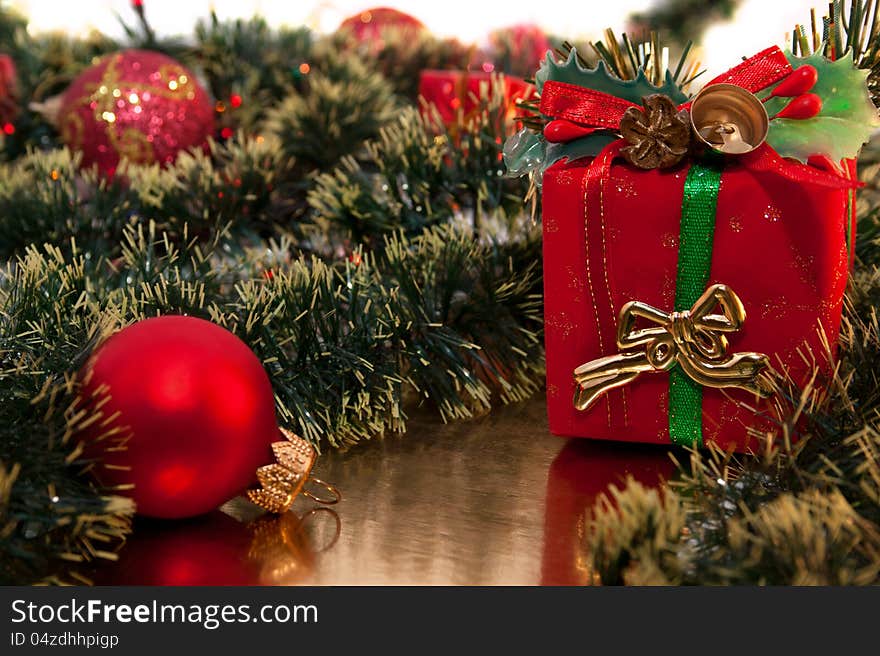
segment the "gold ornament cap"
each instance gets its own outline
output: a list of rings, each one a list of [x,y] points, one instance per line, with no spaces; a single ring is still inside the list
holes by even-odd
[[[247,491],[247,498],[253,503],[272,513],[284,513],[290,508],[296,498],[301,494],[319,503],[331,505],[341,501],[341,495],[338,489],[327,483],[310,475],[317,458],[317,452],[309,442],[290,431],[283,428],[278,429],[286,439],[272,444],[272,450],[277,462],[272,464],[260,467],[257,471],[257,479],[262,488]],[[332,496],[320,497],[304,487],[308,481],[323,488]]]
[[[769,128],[769,117],[761,101],[753,94],[741,87],[733,84],[720,83],[708,86],[699,92],[692,102],[690,115],[693,132],[699,140],[715,151],[728,155],[745,154],[757,149],[766,139]]]

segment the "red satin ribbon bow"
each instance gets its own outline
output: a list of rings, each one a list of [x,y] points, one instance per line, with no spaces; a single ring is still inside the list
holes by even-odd
[[[567,83],[549,80],[543,86],[539,111],[546,116],[571,122],[580,127],[579,136],[584,136],[596,130],[618,130],[625,111],[630,107],[639,107],[636,103],[605,93]],[[737,156],[736,161],[754,171],[776,170],[780,175],[797,182],[808,183],[835,188],[854,188],[862,185],[858,182],[836,171],[824,170],[780,157],[772,147],[765,143],[747,155]],[[790,74],[793,70],[783,52],[778,47],[773,46],[744,61],[740,64],[710,81],[707,86],[720,83],[734,84],[754,93],[770,86]],[[594,160],[608,166],[626,142],[621,139],[607,146]],[[681,104],[678,109],[689,109],[691,102]]]

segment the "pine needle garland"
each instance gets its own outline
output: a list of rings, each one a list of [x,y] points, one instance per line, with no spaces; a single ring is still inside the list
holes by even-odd
[[[266,126],[267,131],[278,138],[286,156],[311,169],[323,170],[337,163],[342,156],[355,152],[367,140],[377,137],[380,129],[391,121],[399,107],[391,86],[381,74],[371,70],[357,58],[351,55],[334,55],[319,67],[313,67],[309,77],[307,93],[292,92],[279,104],[269,111]]]

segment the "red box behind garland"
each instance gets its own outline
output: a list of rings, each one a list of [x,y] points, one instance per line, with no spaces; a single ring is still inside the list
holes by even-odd
[[[534,87],[515,76],[476,71],[426,70],[420,74],[419,95],[437,108],[440,117],[445,125],[454,124],[458,119],[460,110],[465,120],[480,108],[479,103],[474,100],[480,98],[484,88],[488,90],[494,78],[503,86],[510,118],[515,114],[517,101],[528,98],[534,94]]]

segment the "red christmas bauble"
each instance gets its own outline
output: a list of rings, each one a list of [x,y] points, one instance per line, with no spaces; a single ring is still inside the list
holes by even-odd
[[[383,31],[390,28],[395,29],[416,32],[426,29],[422,22],[410,15],[392,8],[379,7],[365,10],[346,19],[342,22],[339,28],[351,31],[359,42],[374,41],[380,39]]]
[[[244,343],[226,329],[205,320],[183,316],[167,316],[140,321],[115,334],[96,350],[81,372],[83,399],[111,421],[92,423],[83,438],[87,456],[96,458],[95,475],[102,485],[134,486],[119,492],[133,498],[141,515],[165,518],[189,517],[211,511],[252,483],[257,468],[271,462],[271,442],[279,440],[272,387],[259,359]]]
[[[103,173],[112,175],[121,158],[144,164],[172,162],[180,151],[204,145],[213,131],[213,107],[210,99],[193,74],[173,59],[156,52],[137,50],[127,50],[107,56],[81,73],[63,94],[58,119],[62,139],[70,148],[83,152],[83,166],[96,164]]]

